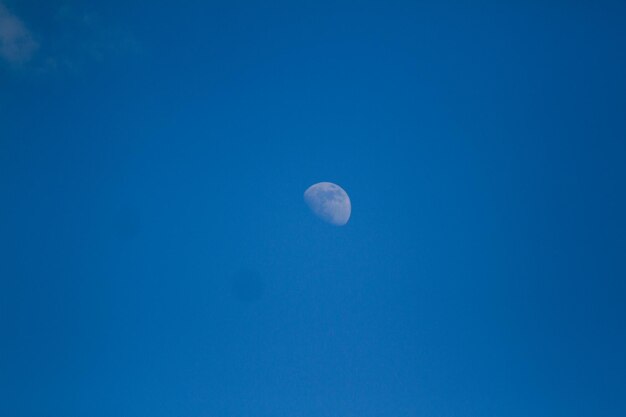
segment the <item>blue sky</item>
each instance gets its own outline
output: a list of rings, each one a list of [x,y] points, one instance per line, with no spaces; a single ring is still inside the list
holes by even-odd
[[[622,416],[626,414],[626,65],[626,5],[622,2],[310,2],[103,2],[2,0],[0,10],[0,415],[13,416],[482,416]],[[353,215],[346,226],[333,228],[313,216],[302,199],[306,188],[319,181],[334,181],[350,194]]]

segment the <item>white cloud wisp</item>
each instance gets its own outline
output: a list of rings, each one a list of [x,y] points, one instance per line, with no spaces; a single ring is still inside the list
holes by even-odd
[[[31,33],[19,18],[13,14],[0,2],[0,57],[12,64],[22,64],[29,61],[38,48],[38,44],[34,39]]]

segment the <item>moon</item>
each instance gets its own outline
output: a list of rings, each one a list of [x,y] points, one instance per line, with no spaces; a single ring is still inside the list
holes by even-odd
[[[348,221],[351,214],[351,203],[348,195],[345,190],[336,184],[328,182],[319,182],[309,187],[304,194],[304,200],[313,213],[318,217],[326,222],[336,226],[344,226]]]

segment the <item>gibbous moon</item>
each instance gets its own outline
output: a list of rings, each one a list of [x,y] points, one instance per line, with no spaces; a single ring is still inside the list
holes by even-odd
[[[311,210],[316,216],[329,223],[338,226],[345,225],[349,220],[351,213],[351,203],[347,193],[339,186],[333,183],[327,182],[320,182],[309,187],[304,194],[304,200]]]

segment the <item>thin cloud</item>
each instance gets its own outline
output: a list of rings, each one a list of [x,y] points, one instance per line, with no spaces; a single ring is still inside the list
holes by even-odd
[[[4,4],[0,3],[0,57],[12,64],[22,64],[27,62],[31,59],[38,48],[38,44],[34,39],[30,31],[25,26],[21,20],[7,9]]]

